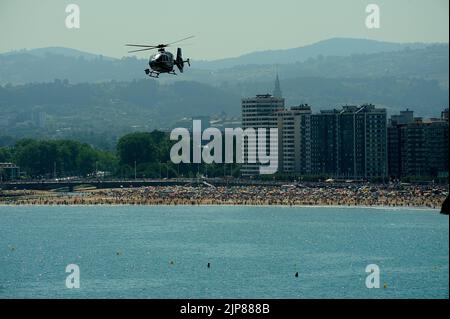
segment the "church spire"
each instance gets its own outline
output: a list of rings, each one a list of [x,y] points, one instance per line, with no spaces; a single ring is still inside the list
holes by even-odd
[[[276,98],[282,98],[282,93],[281,89],[280,84],[278,73],[277,72],[275,83],[275,87],[273,92],[273,96]]]

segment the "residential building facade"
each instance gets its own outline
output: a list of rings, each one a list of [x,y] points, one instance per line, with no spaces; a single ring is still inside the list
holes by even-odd
[[[314,114],[311,121],[312,169],[312,174],[319,176],[324,175],[338,177],[358,179],[386,178],[387,174],[387,126],[386,109],[378,108],[371,104],[366,104],[361,106],[345,106],[340,110],[322,111],[318,114]]]
[[[272,141],[274,137],[270,135],[270,128],[278,128],[278,123],[277,112],[284,110],[285,99],[281,98],[277,98],[269,94],[259,95],[252,98],[246,98],[242,99],[242,127],[244,130],[248,128],[254,128],[256,131],[260,128],[266,129],[266,135],[265,139],[266,143],[266,151],[268,151],[270,143],[273,142],[278,143],[278,140]],[[249,163],[249,157],[258,158],[258,141],[257,139],[255,147],[248,143],[248,139],[246,137],[243,142],[243,157],[244,162],[241,169],[241,174],[244,176],[254,176],[259,175],[260,163]],[[262,138],[259,135],[258,138]]]
[[[439,119],[430,119],[414,118],[410,110],[411,114],[406,120],[400,116],[392,116],[388,130],[389,166],[389,176],[393,178],[416,177],[427,177],[431,178],[448,176],[448,149],[449,135],[448,131],[449,127],[448,121],[445,117],[445,112],[442,112],[442,117]]]
[[[311,171],[311,107],[306,104],[298,106],[292,107],[288,110],[284,110],[277,113],[279,137],[279,170],[281,173],[310,175]]]

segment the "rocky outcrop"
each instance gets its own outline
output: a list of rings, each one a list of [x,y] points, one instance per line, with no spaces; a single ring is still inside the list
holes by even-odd
[[[441,210],[441,214],[449,215],[450,207],[450,195],[448,195],[442,206]]]

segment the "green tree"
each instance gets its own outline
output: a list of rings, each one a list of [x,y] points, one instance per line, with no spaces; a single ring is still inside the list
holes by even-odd
[[[49,177],[56,173],[58,177],[67,176],[85,176],[95,171],[96,166],[100,165],[100,169],[107,170],[113,172],[117,171],[117,160],[114,154],[107,152],[97,150],[87,144],[69,140],[45,141],[38,141],[28,139],[17,142],[13,151],[13,157],[16,163],[31,177],[36,177],[40,176]]]
[[[3,147],[5,148],[0,148],[0,162],[10,162],[12,160],[12,156],[10,148],[9,148]]]
[[[134,164],[152,163],[159,162],[160,158],[160,151],[157,143],[151,133],[143,132],[134,133],[128,134],[119,139],[117,146],[117,151],[119,159],[121,164],[126,164],[126,165],[134,167]]]

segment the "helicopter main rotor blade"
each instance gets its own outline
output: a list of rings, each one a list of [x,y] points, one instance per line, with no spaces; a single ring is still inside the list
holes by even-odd
[[[146,51],[156,49],[154,48],[147,48],[143,49],[136,50],[130,51],[128,51],[128,53],[132,53],[137,52]]]
[[[179,40],[176,41],[171,43],[167,44],[167,46],[175,44],[180,42],[183,41],[196,37],[194,36],[189,36],[189,37]]]
[[[157,48],[158,46],[141,45],[133,44],[126,44],[126,46],[138,47],[149,48]]]

